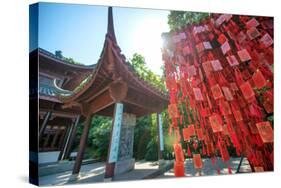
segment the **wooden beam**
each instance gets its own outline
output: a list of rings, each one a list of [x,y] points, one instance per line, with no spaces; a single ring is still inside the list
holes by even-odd
[[[51,116],[52,112],[48,111],[50,112],[47,112],[44,118],[44,120],[39,131],[39,141],[41,139],[42,135],[44,132],[47,125],[47,123]]]
[[[65,147],[64,147],[61,159],[63,160],[67,158],[68,158],[68,157],[70,153],[74,138],[75,138],[77,128],[80,118],[80,114],[75,120],[72,125],[66,141]]]
[[[163,107],[163,104],[160,102],[162,101],[157,101],[154,99],[148,96],[143,93],[139,93],[139,92],[134,90],[131,88],[129,88],[127,94],[127,95],[123,101],[137,106],[147,110],[151,112],[160,112]]]
[[[120,80],[115,82],[111,84],[110,84],[109,88],[109,92],[111,97],[115,102],[119,102],[123,100],[127,96],[128,88],[127,84],[124,81]]]
[[[114,100],[112,99],[108,90],[107,90],[101,94],[97,97],[89,104],[90,103],[85,103],[83,104],[82,113],[86,116],[90,115],[88,114],[93,114],[104,109],[113,104],[114,104]]]

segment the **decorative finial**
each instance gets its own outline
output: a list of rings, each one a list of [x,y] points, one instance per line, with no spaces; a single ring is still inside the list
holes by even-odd
[[[113,17],[112,8],[113,7],[109,7],[108,10],[108,24],[107,33],[114,42],[117,43],[116,40],[114,29]]]

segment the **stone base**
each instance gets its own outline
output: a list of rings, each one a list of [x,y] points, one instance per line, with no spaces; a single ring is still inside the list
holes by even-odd
[[[115,167],[114,174],[116,175],[120,174],[133,170],[135,165],[135,159],[133,158],[129,159],[127,159],[120,161],[116,162]]]
[[[78,180],[79,178],[79,174],[73,174],[69,177],[68,182],[72,183],[70,182],[74,182]]]
[[[161,159],[157,162],[159,163],[159,168],[161,168],[166,165],[166,164],[165,160]]]

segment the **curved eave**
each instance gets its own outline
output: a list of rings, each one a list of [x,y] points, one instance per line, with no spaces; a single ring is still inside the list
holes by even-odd
[[[108,35],[106,37],[103,49],[101,53],[100,60],[99,58],[97,65],[96,63],[96,68],[94,69],[92,74],[88,76],[89,80],[87,80],[87,82],[80,87],[82,88],[77,89],[77,92],[75,88],[73,91],[73,94],[68,96],[59,96],[62,101],[66,103],[73,101],[83,94],[86,91],[92,86],[95,80],[96,76],[99,71],[102,64],[101,62],[105,61],[104,60],[108,45],[109,42],[111,42]],[[78,88],[79,86],[75,87]]]
[[[88,70],[90,71],[95,68],[96,64],[89,65],[85,65],[73,64],[66,61],[57,57],[53,54],[41,48],[39,48],[38,51],[39,51],[39,55],[41,55],[52,60],[52,61],[56,61],[55,62],[66,66],[73,69],[73,68],[83,70]]]
[[[92,74],[90,79],[77,91],[74,90],[72,95],[66,96],[60,96],[60,99],[66,103],[73,101],[78,98],[92,86],[93,86],[94,82],[102,64],[105,60],[105,56],[108,50],[108,47],[111,47],[111,49],[114,55],[117,60],[116,64],[117,62],[122,65],[125,70],[128,71],[131,78],[135,82],[141,87],[150,92],[151,94],[161,98],[163,100],[167,102],[169,101],[169,96],[163,92],[159,90],[147,82],[140,78],[134,70],[132,66],[127,63],[126,64],[126,59],[124,55],[120,54],[120,49],[118,45],[113,41],[115,40],[112,41],[111,37],[107,35],[106,38],[102,52],[96,68],[94,72]]]

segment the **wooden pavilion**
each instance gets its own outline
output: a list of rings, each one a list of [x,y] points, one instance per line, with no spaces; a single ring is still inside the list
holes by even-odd
[[[153,113],[160,113],[167,106],[169,99],[167,95],[141,79],[136,73],[130,64],[126,60],[125,56],[122,55],[115,36],[112,11],[111,7],[108,8],[108,25],[103,48],[98,62],[95,69],[88,77],[84,83],[80,83],[72,92],[64,93],[60,96],[60,100],[64,102],[63,108],[68,111],[80,111],[81,115],[85,118],[85,122],[77,156],[73,170],[73,175],[79,174],[91,122],[92,116],[96,114],[106,116],[113,117],[112,129],[110,143],[106,165],[105,178],[111,178],[116,174],[125,172],[134,168],[133,149],[133,143],[134,127],[136,123],[136,118]],[[159,138],[160,142],[159,147],[160,151],[159,158],[162,158],[161,151],[163,151],[163,141],[162,128],[160,128],[160,134]],[[156,117],[161,117],[160,115]]]

